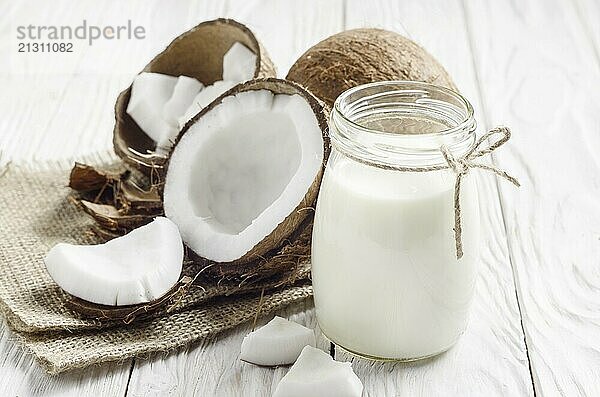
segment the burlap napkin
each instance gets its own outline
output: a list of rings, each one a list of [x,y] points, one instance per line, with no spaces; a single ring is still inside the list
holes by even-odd
[[[32,352],[47,371],[54,373],[107,361],[121,361],[137,355],[170,350],[237,325],[253,318],[258,308],[259,293],[264,288],[266,292],[261,307],[262,315],[294,302],[304,299],[312,294],[312,288],[306,279],[297,281],[293,286],[281,287],[281,279],[266,280],[256,284],[231,284],[199,279],[174,310],[158,312],[153,318],[127,325],[113,321],[102,321],[86,318],[69,309],[65,304],[67,297],[46,272],[43,260],[49,249],[58,242],[91,244],[99,242],[98,237],[90,232],[90,219],[66,199],[69,192],[67,185],[68,170],[62,169],[39,171],[28,170],[12,166],[0,173],[0,308],[19,341]],[[187,269],[187,273],[193,273],[193,269]]]

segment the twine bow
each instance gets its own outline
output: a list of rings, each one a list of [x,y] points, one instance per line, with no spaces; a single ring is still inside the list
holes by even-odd
[[[520,184],[517,179],[506,172],[495,167],[489,165],[473,162],[473,160],[483,156],[492,152],[509,140],[511,135],[510,130],[506,127],[496,127],[479,138],[474,146],[463,156],[459,158],[455,158],[448,148],[443,144],[440,149],[448,165],[446,168],[452,169],[456,175],[454,190],[454,232],[457,260],[463,257],[460,196],[460,191],[462,178],[466,175],[471,168],[477,168],[490,171],[519,187]],[[500,138],[494,141],[489,139],[500,134]]]
[[[511,135],[509,128],[505,127],[497,127],[492,129],[479,138],[471,149],[461,157],[456,158],[445,145],[440,146],[440,150],[447,164],[445,165],[440,165],[417,167],[407,167],[368,162],[351,154],[344,151],[345,155],[359,162],[380,168],[388,170],[411,172],[427,172],[451,169],[456,175],[454,190],[454,235],[457,259],[462,258],[463,254],[461,218],[460,193],[462,179],[472,167],[490,171],[514,184],[518,187],[520,184],[517,179],[513,177],[506,172],[493,166],[472,162],[476,159],[485,155],[489,154],[508,141]],[[490,139],[498,136],[500,136],[496,139]]]

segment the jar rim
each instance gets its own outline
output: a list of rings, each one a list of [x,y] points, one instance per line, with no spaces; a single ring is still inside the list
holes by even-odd
[[[367,163],[387,165],[403,165],[415,166],[443,164],[445,160],[440,151],[443,145],[456,156],[465,155],[475,144],[476,123],[473,108],[469,101],[459,93],[448,88],[424,82],[398,80],[369,83],[354,87],[344,92],[336,99],[330,117],[330,130],[329,134],[332,146],[350,157],[358,158]],[[397,117],[400,121],[395,123]]]
[[[346,122],[350,123],[353,127],[364,131],[373,133],[398,135],[397,133],[366,127],[347,117],[342,108],[342,102],[347,101],[350,96],[374,87],[384,86],[401,85],[416,87],[420,87],[426,90],[437,90],[451,96],[456,99],[464,105],[466,110],[466,114],[461,123],[455,126],[436,132],[426,132],[418,135],[431,135],[450,134],[454,132],[463,130],[470,127],[474,122],[474,110],[470,102],[459,92],[446,87],[424,82],[408,80],[391,80],[387,81],[381,81],[362,84],[351,88],[345,91],[336,98],[332,109],[340,115]]]

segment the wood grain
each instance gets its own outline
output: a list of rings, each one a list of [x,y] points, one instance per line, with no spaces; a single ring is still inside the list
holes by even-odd
[[[60,376],[50,376],[39,366],[33,360],[15,341],[4,320],[0,320],[0,395],[5,396],[71,396],[75,397],[86,396],[124,396],[131,368],[131,359],[120,365],[114,363],[71,372]]]
[[[513,2],[509,5],[487,1],[465,3],[486,116],[490,123],[505,123],[513,127],[512,143],[496,154],[497,163],[520,174],[522,188],[517,191],[505,185],[500,186],[504,220],[509,241],[510,258],[514,269],[536,392],[540,395],[583,396],[599,395],[600,341],[600,274],[597,267],[600,254],[600,172],[600,133],[600,74],[594,54],[594,44],[574,4],[560,1]]]

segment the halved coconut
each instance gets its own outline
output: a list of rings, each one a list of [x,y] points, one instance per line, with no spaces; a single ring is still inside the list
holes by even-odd
[[[397,33],[381,29],[363,28],[345,31],[334,35],[320,42],[302,54],[290,69],[286,78],[299,83],[331,107],[338,96],[348,88],[371,82],[389,80],[410,80],[421,81],[456,89],[452,80],[441,64],[423,48],[409,39]]]
[[[162,52],[155,57],[141,72],[160,73],[173,76],[186,76],[194,78],[206,86],[223,79],[223,57],[235,43],[239,43],[256,55],[253,73],[251,77],[264,77],[275,76],[275,69],[266,52],[254,35],[247,27],[231,19],[219,19],[211,21],[204,22],[179,36]],[[115,107],[115,117],[116,121],[113,138],[113,144],[115,151],[124,161],[148,174],[153,167],[160,167],[165,159],[163,155],[154,153],[158,144],[141,129],[126,111],[130,100],[131,92],[131,86],[119,95]],[[163,109],[157,109],[157,113],[161,113]]]
[[[235,87],[213,102],[186,125],[170,155],[167,167],[163,196],[165,214],[178,226],[184,241],[196,254],[213,262],[249,262],[282,245],[283,241],[294,232],[311,213],[310,209],[316,198],[328,149],[324,136],[327,130],[326,111],[318,100],[297,84],[280,79],[257,79]]]
[[[61,288],[72,295],[92,303],[115,306],[132,305],[154,301],[167,293],[177,282],[181,275],[184,251],[180,235],[176,225],[165,217],[158,217],[148,225],[137,228],[128,234],[99,245],[76,245],[59,243],[50,250],[45,259],[45,264],[50,275]]]
[[[269,323],[244,337],[241,347],[240,360],[258,365],[269,366],[285,365],[294,363],[305,346],[316,346],[316,340],[313,330],[302,325],[277,316],[275,316]]]
[[[298,397],[302,396],[321,397],[358,397],[362,396],[363,384],[353,371],[350,362],[339,362],[334,360],[326,353],[319,349],[307,345],[302,351],[296,362],[278,384],[272,397]]]

